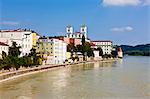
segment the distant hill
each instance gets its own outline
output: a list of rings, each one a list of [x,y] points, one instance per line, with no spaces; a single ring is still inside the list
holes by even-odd
[[[132,46],[128,45],[122,45],[118,46],[121,47],[124,53],[124,54],[133,55],[139,55],[146,56],[150,56],[150,44],[143,44],[141,45]]]

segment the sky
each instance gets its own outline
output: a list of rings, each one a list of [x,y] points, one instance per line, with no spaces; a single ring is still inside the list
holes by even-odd
[[[88,29],[88,37],[92,40],[112,40],[114,43],[119,45],[124,44],[133,45],[150,43],[150,0],[0,0],[0,29],[18,29],[20,28],[25,29],[25,28],[34,30],[40,34],[46,36],[65,35],[66,33],[66,27],[67,25],[71,25],[74,27],[74,31],[78,31],[80,30],[80,26],[84,24],[87,25]]]

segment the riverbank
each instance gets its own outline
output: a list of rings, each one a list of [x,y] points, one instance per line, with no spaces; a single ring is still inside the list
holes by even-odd
[[[46,65],[42,66],[42,65],[38,67],[29,68],[21,70],[14,71],[10,72],[2,73],[0,75],[0,83],[1,83],[11,80],[21,77],[33,74],[42,72],[56,69],[60,68],[64,68],[64,67],[78,64],[91,63],[100,61],[103,62],[107,62],[114,61],[117,59],[109,59],[105,60],[98,60],[86,61],[71,63],[56,65]]]

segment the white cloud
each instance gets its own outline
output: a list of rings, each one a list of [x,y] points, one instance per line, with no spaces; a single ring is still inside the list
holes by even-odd
[[[133,27],[129,26],[125,27],[125,30],[128,31],[132,31],[133,29]]]
[[[139,4],[140,4],[140,0],[103,0],[103,5],[106,6],[112,5],[113,6],[122,6],[131,5],[135,6]]]
[[[0,21],[0,25],[4,25],[15,26],[21,24],[19,22],[9,21],[2,21],[1,23]]]
[[[150,0],[144,0],[143,5],[145,6],[146,5],[150,5]]]
[[[132,6],[145,5],[150,5],[150,0],[103,0],[102,3],[104,6]]]
[[[128,32],[133,30],[133,27],[129,26],[125,26],[127,27],[115,27],[111,29],[111,31],[116,32]]]

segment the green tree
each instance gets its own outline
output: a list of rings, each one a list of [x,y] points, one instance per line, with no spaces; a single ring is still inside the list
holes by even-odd
[[[103,51],[101,47],[98,47],[97,49],[99,52],[99,56],[102,56],[103,55]]]
[[[7,69],[11,68],[12,67],[17,69],[15,70],[18,70],[20,66],[20,62],[18,61],[20,61],[18,57],[21,53],[20,49],[21,47],[16,45],[18,44],[16,42],[12,42],[12,46],[10,47],[9,48],[8,57],[7,55],[6,59],[4,59],[5,64],[4,68]]]
[[[77,48],[77,52],[82,52],[82,45],[78,45],[76,46]]]
[[[94,56],[93,49],[92,49],[90,44],[89,43],[85,43],[84,45],[83,52],[84,50],[84,54],[85,52],[88,57]]]
[[[113,58],[117,57],[117,51],[115,50],[116,51],[112,51],[111,54]]]
[[[81,43],[82,41],[82,52],[81,52],[83,56],[83,60],[85,60],[85,59],[86,54],[85,56],[86,52],[85,40],[85,36],[83,34],[82,38]]]
[[[73,57],[73,52],[76,52],[77,50],[77,48],[72,44],[68,44],[67,47],[67,52],[71,52],[71,57]]]
[[[82,43],[82,46],[84,46],[85,42],[85,36],[83,34],[82,38],[82,42],[81,40]]]
[[[8,54],[11,56],[18,57],[21,53],[20,48],[22,47],[18,46],[17,48],[17,43],[16,42],[12,42],[12,46],[8,48],[10,49],[9,50]]]
[[[2,52],[2,59],[4,59],[8,56],[7,55],[3,50]]]
[[[37,65],[37,60],[36,49],[32,48],[30,51],[29,57],[31,57],[32,61],[32,65]]]

